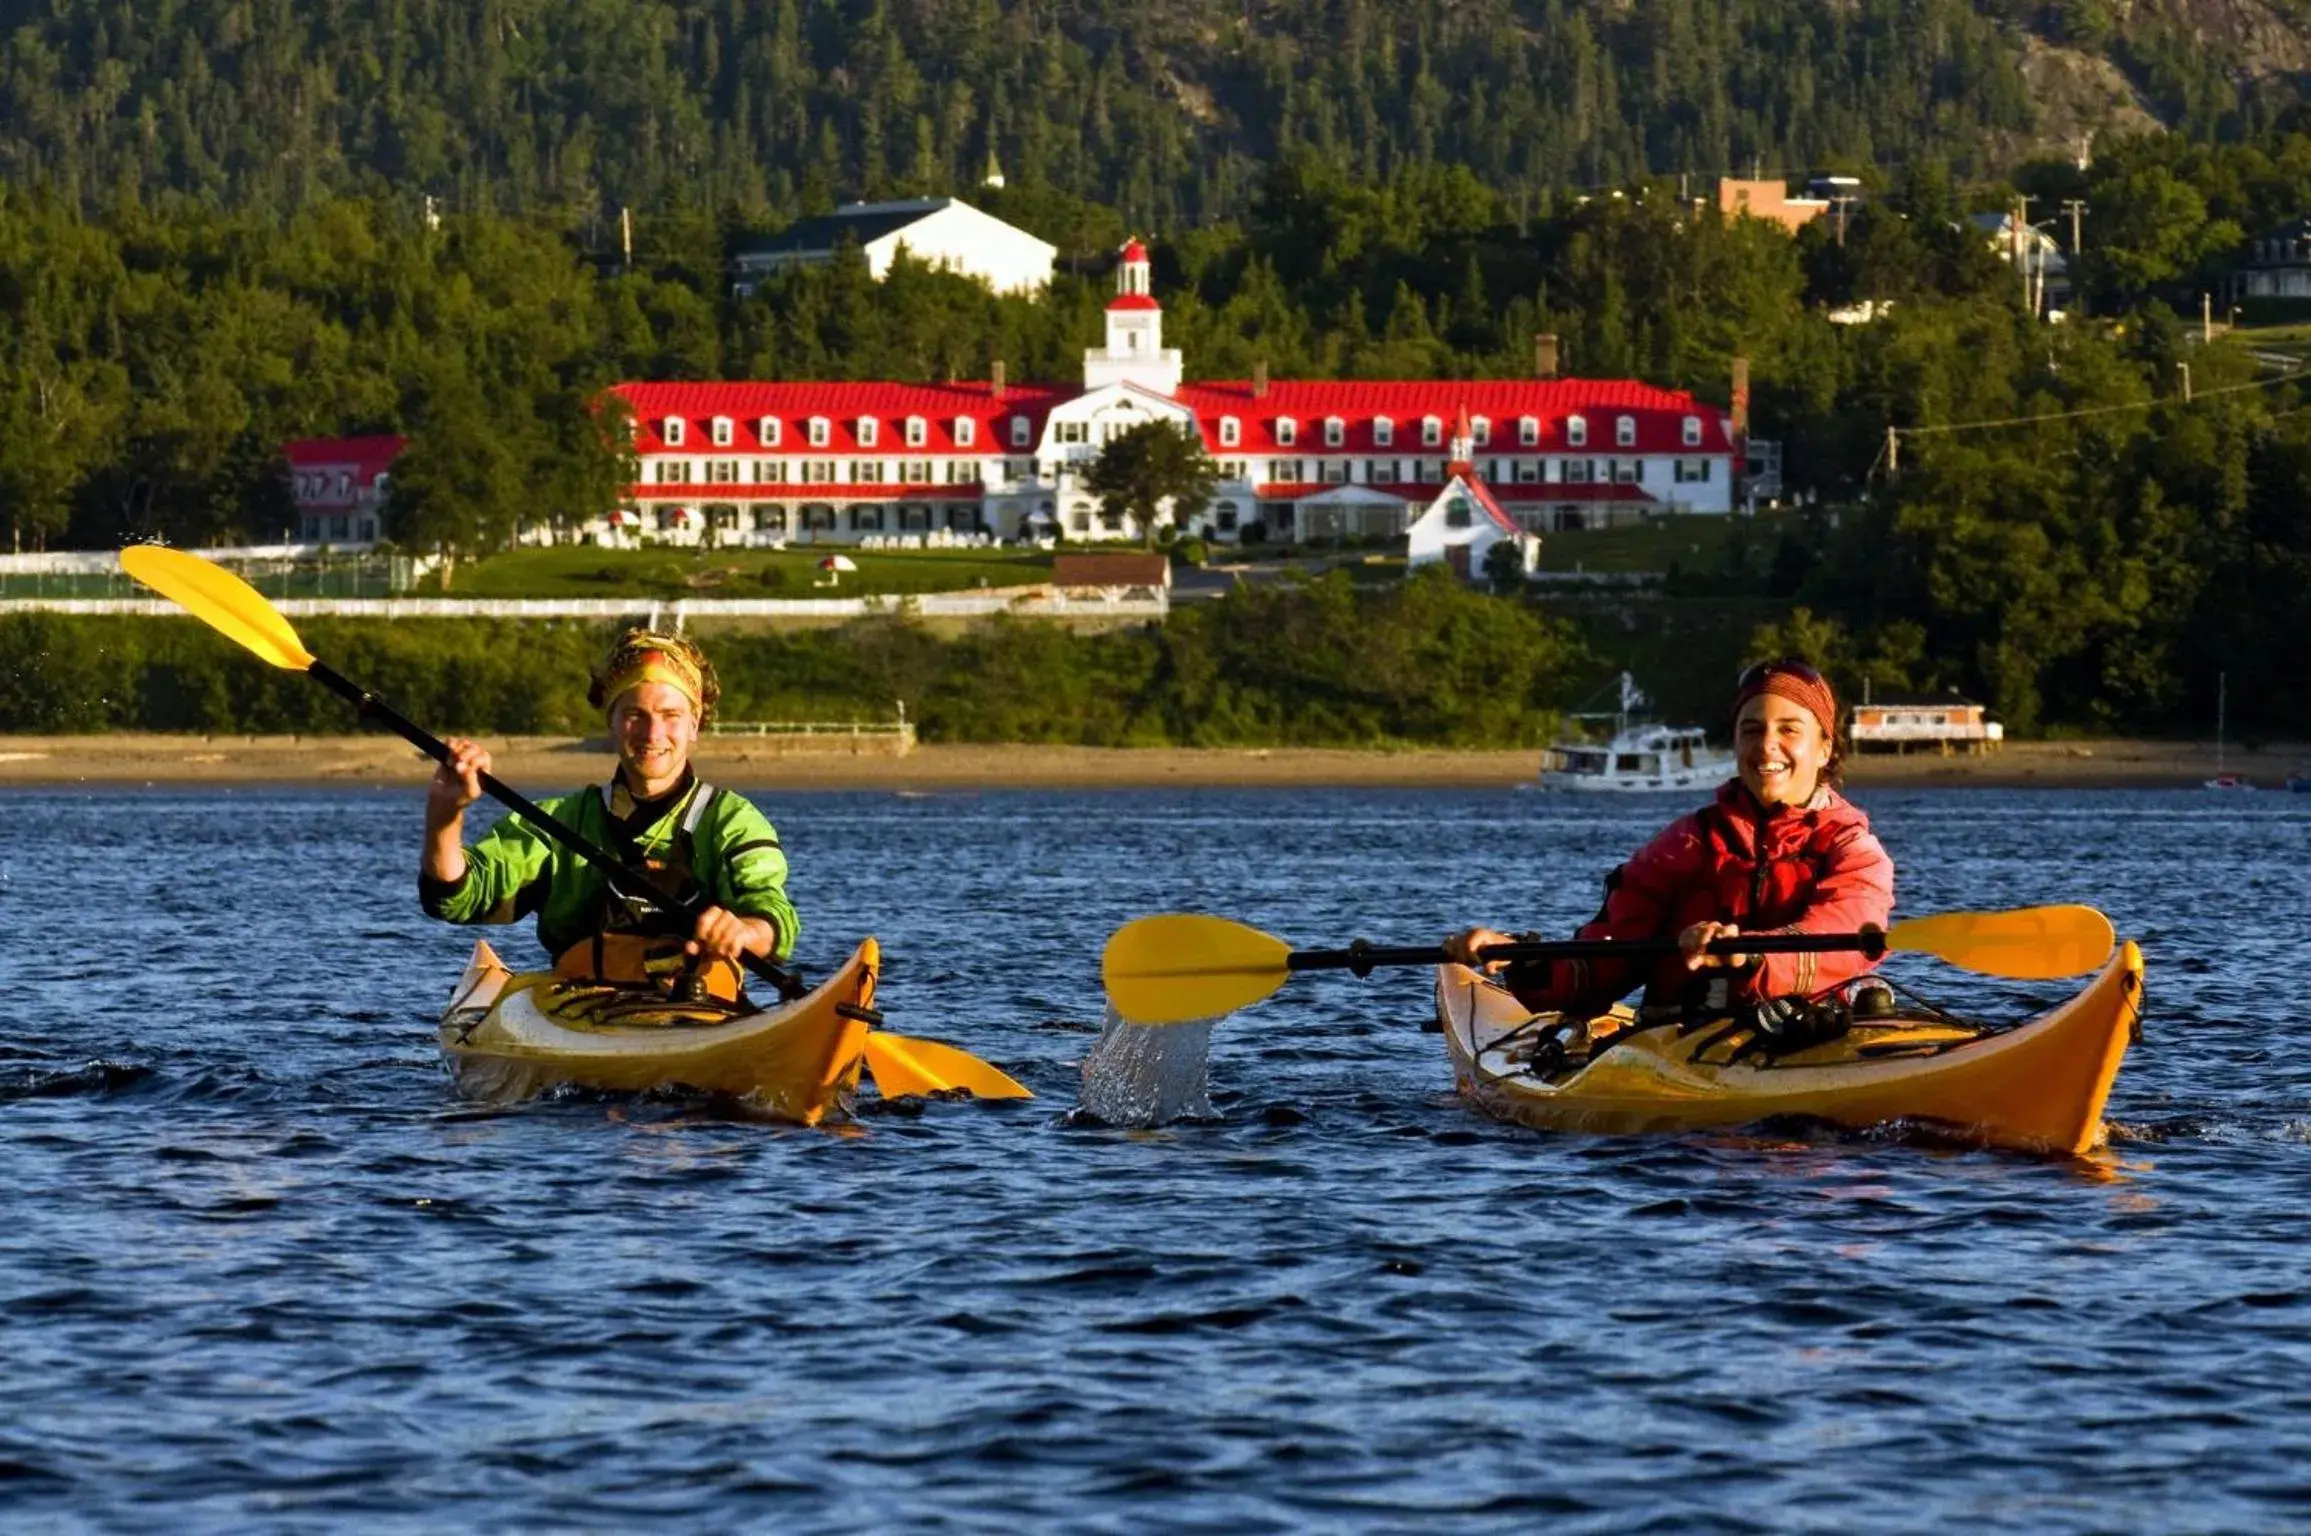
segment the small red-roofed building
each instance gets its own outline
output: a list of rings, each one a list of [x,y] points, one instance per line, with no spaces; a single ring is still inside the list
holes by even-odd
[[[285,444],[282,451],[289,463],[292,496],[298,511],[298,542],[339,546],[365,546],[376,542],[384,533],[383,517],[391,468],[406,446],[406,440],[392,434],[297,440]]]

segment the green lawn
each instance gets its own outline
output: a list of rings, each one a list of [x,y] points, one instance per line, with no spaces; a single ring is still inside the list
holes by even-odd
[[[457,567],[449,595],[486,598],[685,597],[708,598],[817,598],[863,594],[906,594],[1034,584],[1049,579],[1051,555],[1043,551],[965,550],[881,551],[823,548],[691,550],[663,548],[616,550],[583,545],[518,550]],[[857,572],[844,572],[835,586],[820,585],[819,560],[838,551],[857,564]],[[438,578],[429,578],[418,590],[427,595],[439,594]]]
[[[1666,572],[1673,562],[1688,571],[1722,570],[1729,529],[1740,515],[1663,515],[1634,525],[1575,532],[1543,533],[1539,568],[1546,571]]]

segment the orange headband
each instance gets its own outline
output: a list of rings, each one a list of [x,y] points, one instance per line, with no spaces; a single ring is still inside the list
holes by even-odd
[[[636,651],[626,666],[610,674],[602,684],[606,707],[614,707],[617,700],[631,689],[647,682],[658,682],[674,688],[688,699],[695,710],[703,710],[704,682],[699,670],[684,657],[676,653],[651,649]]]

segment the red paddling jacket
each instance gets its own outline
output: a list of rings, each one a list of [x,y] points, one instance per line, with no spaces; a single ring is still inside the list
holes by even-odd
[[[1845,932],[1888,923],[1894,902],[1894,866],[1861,810],[1824,785],[1804,809],[1778,808],[1768,814],[1736,778],[1721,787],[1713,803],[1672,823],[1606,879],[1606,899],[1598,916],[1578,931],[1579,939],[1669,939],[1704,919],[1734,923],[1746,932]],[[1854,953],[1755,956],[1746,971],[1688,971],[1679,956],[1652,965],[1636,960],[1560,961],[1512,968],[1506,979],[1519,998],[1534,1009],[1591,1017],[1643,983],[1650,1003],[1676,1002],[1695,976],[1728,978],[1727,1005],[1820,992],[1873,969],[1876,962]]]

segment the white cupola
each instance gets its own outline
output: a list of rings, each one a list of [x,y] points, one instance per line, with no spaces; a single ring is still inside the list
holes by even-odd
[[[1162,308],[1152,294],[1148,253],[1142,243],[1134,238],[1122,248],[1116,278],[1117,292],[1106,308],[1106,343],[1103,349],[1087,350],[1085,357],[1085,386],[1087,390],[1127,382],[1167,396],[1176,392],[1184,373],[1180,352],[1162,347]]]

